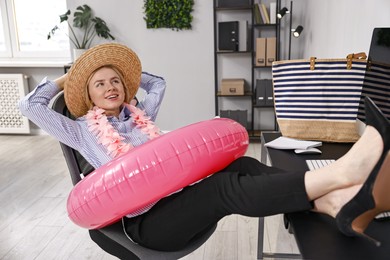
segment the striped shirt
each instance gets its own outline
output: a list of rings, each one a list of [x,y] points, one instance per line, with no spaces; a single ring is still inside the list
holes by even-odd
[[[73,120],[49,108],[50,100],[56,96],[61,91],[55,83],[45,78],[36,88],[19,102],[19,107],[23,115],[30,119],[34,123],[49,134],[68,146],[78,151],[94,168],[98,168],[112,159],[107,153],[106,148],[97,142],[96,136],[89,131],[85,118],[81,117]],[[163,98],[166,86],[165,81],[163,78],[143,72],[141,78],[140,88],[146,92],[144,99],[136,106],[144,111],[154,122],[158,112]],[[130,111],[124,107],[121,111],[118,117],[111,116],[107,117],[109,121],[112,125],[124,139],[123,142],[131,143],[134,147],[142,144],[148,141],[148,136],[143,133],[130,119]],[[151,208],[156,202],[151,204],[128,215],[129,217],[136,216],[145,212]]]

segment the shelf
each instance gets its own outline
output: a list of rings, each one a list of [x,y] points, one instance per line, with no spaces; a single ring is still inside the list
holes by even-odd
[[[278,61],[280,46],[280,25],[279,20],[272,24],[252,24],[255,22],[254,5],[257,1],[251,0],[238,7],[217,7],[218,1],[214,0],[214,50],[215,96],[215,114],[220,116],[221,106],[224,110],[228,110],[234,107],[248,109],[247,122],[247,129],[250,140],[260,140],[261,133],[265,129],[256,129],[262,127],[254,127],[265,125],[261,122],[263,111],[267,114],[273,109],[273,105],[256,105],[256,83],[258,79],[265,79],[272,71],[272,66],[268,63],[269,66],[256,66],[256,54],[261,55],[262,52],[256,53],[257,47],[263,45],[256,46],[257,38],[276,38],[268,41],[272,43],[264,46],[273,46],[270,44],[275,44],[275,53],[272,55],[272,50],[265,52],[268,57]],[[247,37],[247,41],[244,41],[244,48],[237,48],[237,51],[227,50],[219,50],[218,34],[219,22],[224,22],[229,21],[234,22],[238,22],[238,28],[244,29],[246,19],[249,32],[246,36],[232,33],[230,40],[239,42],[245,39],[239,37]],[[245,78],[248,88],[243,95],[221,95],[221,79],[230,77],[233,78]],[[276,10],[280,10],[281,0],[276,0]],[[237,23],[233,23],[230,32],[236,31]],[[221,37],[229,43],[229,33],[227,37]],[[237,56],[241,59],[236,62]],[[238,51],[240,49],[249,51]],[[260,87],[260,92],[264,89]],[[249,101],[249,109],[247,106]],[[231,11],[229,13],[224,11]]]
[[[274,105],[253,105],[254,108],[274,108]]]
[[[248,130],[248,135],[250,139],[250,140],[254,141],[252,140],[260,140],[261,135],[262,131],[260,130]]]
[[[252,54],[252,51],[216,51],[216,54]]]
[[[253,27],[256,28],[271,27],[275,27],[278,25],[276,24],[254,24]]]
[[[252,6],[241,6],[239,7],[215,7],[214,10],[217,11],[240,11],[245,10],[250,11],[252,10]]]
[[[266,69],[270,69],[273,67],[271,66],[253,66],[253,68],[257,69],[266,68]]]
[[[220,91],[218,91],[217,94],[218,97],[231,97],[235,98],[244,97],[253,96],[253,92],[249,91],[245,91],[244,95],[222,95]]]

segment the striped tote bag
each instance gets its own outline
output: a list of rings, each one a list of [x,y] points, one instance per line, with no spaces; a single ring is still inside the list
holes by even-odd
[[[359,137],[357,126],[357,117],[361,96],[364,77],[366,70],[367,61],[365,53],[349,54],[346,59],[321,59],[311,58],[308,60],[291,60],[274,62],[272,68],[272,74],[274,89],[275,110],[278,124],[281,132],[283,136],[309,140],[318,140],[328,142],[355,142]]]

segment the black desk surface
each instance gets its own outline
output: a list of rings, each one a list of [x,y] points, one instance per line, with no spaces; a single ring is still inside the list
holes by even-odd
[[[287,214],[292,229],[301,254],[304,259],[323,260],[333,260],[362,259],[369,260],[390,259],[390,221],[373,221],[365,232],[382,243],[381,247],[377,247],[371,243],[361,238],[357,237],[350,238],[344,235],[339,231],[333,218],[327,215],[310,212],[300,212],[296,213]],[[276,150],[271,148],[263,149],[262,153],[267,152],[272,165],[283,169],[308,169],[305,160],[310,159],[337,159],[347,152],[350,148],[351,144],[324,143],[320,148],[322,155],[298,155],[291,151]],[[280,133],[262,133],[262,142],[268,142],[280,136]]]

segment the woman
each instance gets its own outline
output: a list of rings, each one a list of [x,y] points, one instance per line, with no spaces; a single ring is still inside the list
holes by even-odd
[[[339,228],[344,234],[352,236],[358,235],[363,236],[366,227],[378,213],[390,210],[390,200],[386,194],[386,189],[390,188],[390,131],[389,122],[375,107],[372,103],[366,103],[366,109],[368,126],[360,139],[347,154],[329,166],[317,170],[304,172],[285,171],[265,166],[253,158],[243,157],[236,160],[223,170],[195,185],[187,187],[146,207],[123,218],[124,228],[130,239],[142,245],[153,249],[167,251],[180,249],[225,216],[232,214],[239,214],[255,217],[261,217],[281,213],[308,210],[315,210],[335,217]],[[125,46],[118,44],[103,44],[90,49],[75,62],[68,74],[61,77],[54,81],[45,80],[20,102],[20,109],[29,119],[60,141],[77,150],[96,168],[108,162],[113,158],[159,135],[159,130],[153,123],[159,110],[165,89],[165,83],[162,78],[141,72],[140,62],[136,54]],[[56,113],[48,107],[49,101],[64,88],[67,109],[78,119],[73,120]],[[134,96],[139,86],[146,91],[146,95],[136,108],[127,104]],[[141,110],[145,110],[146,117]]]

